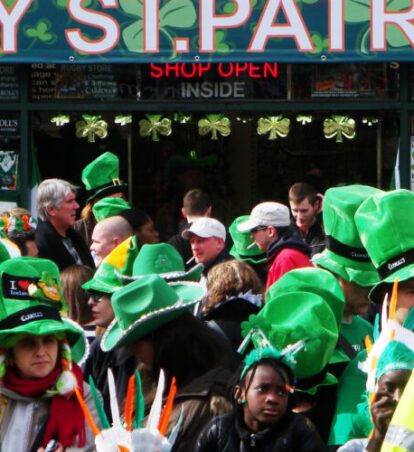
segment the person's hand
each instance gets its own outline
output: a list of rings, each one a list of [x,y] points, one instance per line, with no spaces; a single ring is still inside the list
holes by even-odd
[[[373,402],[371,406],[371,413],[375,428],[375,429],[381,436],[385,436],[387,430],[396,407],[397,403],[389,394],[381,392],[377,392],[375,396]]]

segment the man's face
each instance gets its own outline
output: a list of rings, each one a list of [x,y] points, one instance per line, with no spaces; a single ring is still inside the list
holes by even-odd
[[[89,296],[88,304],[91,308],[93,318],[95,326],[103,327],[107,327],[111,323],[114,318],[114,313],[112,308],[110,295],[106,294],[99,293]]]
[[[52,224],[56,225],[63,229],[67,229],[71,227],[75,224],[76,218],[76,210],[80,207],[76,200],[76,195],[74,192],[70,192],[69,194],[65,196],[59,206],[60,207],[52,207],[48,208],[49,218]]]
[[[409,312],[414,306],[414,278],[399,283],[398,288],[398,295],[396,313],[396,320],[402,324],[407,316]],[[391,295],[391,290],[388,298],[390,299]]]
[[[139,230],[137,234],[138,239],[141,244],[154,244],[159,243],[159,233],[156,229],[153,221],[149,219],[149,221],[139,228]]]
[[[277,239],[277,232],[275,228],[271,226],[259,226],[251,230],[251,236],[259,248],[263,251],[267,251],[268,247],[273,241]]]
[[[300,228],[309,228],[314,222],[319,209],[319,199],[312,205],[306,197],[302,202],[298,203],[293,201],[289,201],[290,207],[297,226]]]
[[[196,262],[205,264],[205,265],[214,260],[217,256],[224,248],[224,240],[216,237],[204,238],[194,235],[192,235],[190,241],[192,251]]]
[[[364,287],[352,282],[348,282],[341,278],[339,278],[339,282],[343,290],[345,297],[345,308],[344,313],[347,315],[362,315],[366,313],[371,303],[368,297],[371,287]]]
[[[91,251],[95,253],[96,257],[96,262],[99,264],[116,246],[116,244],[112,237],[108,234],[102,226],[98,223],[95,227],[92,234],[92,242],[90,247]]]

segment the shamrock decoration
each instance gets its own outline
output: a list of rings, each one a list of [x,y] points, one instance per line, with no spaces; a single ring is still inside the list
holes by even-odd
[[[69,115],[64,114],[60,114],[60,115],[55,116],[52,118],[51,118],[50,122],[55,124],[56,126],[60,127],[70,122],[70,118]]]
[[[59,288],[55,279],[46,272],[42,272],[41,278],[39,280],[37,284],[34,282],[30,283],[27,289],[28,293],[32,298],[49,301],[58,302],[61,300],[61,296]]]
[[[379,121],[380,120],[376,117],[363,117],[362,122],[362,123],[367,125],[371,127],[373,125],[378,123]]]
[[[57,38],[55,33],[48,31],[51,27],[51,23],[47,20],[39,20],[34,27],[25,27],[24,33],[30,38],[41,41],[45,43],[50,43],[54,42]]]
[[[327,139],[332,139],[330,138],[336,137],[336,143],[343,143],[343,136],[349,139],[353,139],[356,135],[355,128],[356,124],[354,119],[350,118],[347,116],[336,115],[332,115],[332,117],[324,120],[324,134]]]
[[[83,138],[87,137],[89,143],[95,142],[95,135],[102,139],[106,138],[107,134],[108,134],[107,129],[108,125],[106,121],[102,120],[100,115],[92,115],[84,114],[82,116],[83,120],[77,121],[76,124],[76,136],[79,138]]]
[[[278,136],[282,137],[284,138],[288,136],[290,127],[290,118],[285,118],[282,114],[277,116],[271,116],[264,118],[259,118],[258,123],[257,131],[259,135],[269,134],[269,140],[276,140]]]
[[[311,115],[299,115],[296,117],[296,121],[302,123],[300,124],[305,125],[311,123],[313,119],[313,116]]]
[[[223,136],[229,136],[231,132],[231,123],[230,119],[224,116],[221,112],[220,114],[210,114],[206,115],[206,118],[199,119],[198,126],[200,135],[204,136],[210,133],[212,134],[211,140],[218,140],[218,133]]]
[[[117,115],[114,120],[115,124],[119,124],[120,126],[124,126],[132,123],[132,115]]]
[[[160,141],[158,134],[165,136],[171,135],[172,131],[171,124],[171,120],[167,118],[162,118],[162,114],[152,114],[154,115],[147,114],[145,119],[140,120],[139,123],[140,130],[139,132],[141,136],[151,136],[153,141]]]
[[[174,121],[183,124],[190,122],[192,118],[192,116],[190,113],[186,113],[176,112],[178,113],[174,113]]]

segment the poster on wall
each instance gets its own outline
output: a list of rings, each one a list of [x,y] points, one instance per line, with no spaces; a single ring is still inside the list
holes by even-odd
[[[17,188],[18,160],[18,151],[0,150],[0,190],[16,190]]]

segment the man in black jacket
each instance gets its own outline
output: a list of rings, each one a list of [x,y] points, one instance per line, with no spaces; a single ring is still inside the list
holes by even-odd
[[[37,228],[35,237],[37,246],[39,250],[39,257],[47,258],[55,262],[61,270],[73,264],[82,264],[94,268],[94,263],[92,257],[86,244],[79,234],[72,228],[76,220],[76,212],[80,205],[76,201],[76,187],[69,182],[59,179],[46,179],[39,186],[37,196],[37,209],[40,220]]]

